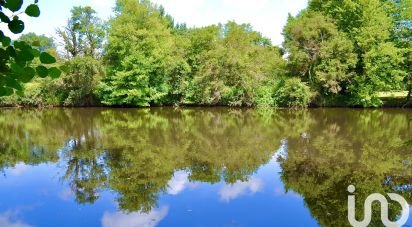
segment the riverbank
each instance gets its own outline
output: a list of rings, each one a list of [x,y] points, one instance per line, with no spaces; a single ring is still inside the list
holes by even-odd
[[[129,105],[105,105],[100,103],[95,99],[91,98],[90,101],[80,105],[69,105],[53,104],[58,102],[49,101],[45,100],[28,98],[15,96],[9,97],[0,97],[0,107],[33,108],[42,108],[65,107],[84,107],[123,108],[145,108],[145,107]],[[412,108],[412,100],[408,102],[407,99],[408,91],[394,91],[392,92],[380,92],[377,97],[382,101],[382,105],[374,108]],[[311,108],[365,108],[361,106],[351,105],[350,106],[344,96],[337,96],[333,98],[317,100],[311,103],[308,107]],[[218,104],[215,105],[211,104],[196,104],[188,105],[184,104],[176,105],[170,105],[167,104],[163,105],[152,105],[149,107],[200,107],[207,108],[212,107],[253,108],[288,108],[297,109],[292,107],[280,105],[276,106],[255,106],[257,105],[245,106],[226,105]]]

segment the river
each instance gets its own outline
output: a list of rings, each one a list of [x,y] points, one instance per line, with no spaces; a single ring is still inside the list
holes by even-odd
[[[402,196],[412,205],[412,111],[397,109],[369,109],[256,110],[252,109],[207,108],[174,109],[170,108],[135,109],[107,109],[101,108],[57,109],[0,109],[0,194],[0,226],[102,226],[106,227],[145,226],[350,226],[348,220],[348,185],[356,186],[356,207],[358,220],[363,217],[363,203],[367,196],[373,193],[396,193]],[[389,209],[389,218],[393,220],[401,215],[401,207],[395,203]],[[379,206],[374,207],[373,226],[380,226]],[[411,218],[407,225],[412,225]]]

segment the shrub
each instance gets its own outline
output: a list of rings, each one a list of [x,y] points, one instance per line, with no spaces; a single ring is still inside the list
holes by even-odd
[[[255,103],[258,108],[264,108],[271,107],[275,106],[275,104],[273,96],[274,92],[272,91],[275,90],[271,87],[267,86],[263,86],[259,88],[258,87],[256,94]]]
[[[306,108],[311,102],[314,95],[309,86],[298,78],[292,78],[285,80],[283,86],[279,88],[280,89],[276,92],[276,96],[275,98],[276,102],[279,106],[295,108]]]
[[[70,70],[61,79],[61,86],[58,92],[57,96],[59,96],[61,100],[60,102],[65,106],[82,106],[95,105],[97,101],[93,92],[94,92],[98,82],[99,82],[102,74],[102,67],[100,61],[95,59],[91,57],[77,57],[72,59],[66,63]]]
[[[382,101],[373,90],[370,86],[366,85],[368,86],[359,87],[356,91],[351,93],[348,104],[352,106],[360,106],[365,108],[370,107],[378,107],[382,106],[383,102]]]

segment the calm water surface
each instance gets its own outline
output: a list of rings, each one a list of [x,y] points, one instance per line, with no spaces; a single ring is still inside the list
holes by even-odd
[[[403,196],[412,204],[412,147],[408,143],[412,138],[412,110],[357,110],[335,109],[299,111],[280,110],[272,111],[217,109],[66,109],[35,110],[0,109],[0,226],[11,227],[44,226],[95,226],[116,227],[141,226],[349,226],[347,219],[347,186],[356,185],[357,215],[363,218],[363,201],[371,193],[397,193]],[[390,208],[391,221],[398,218],[402,209],[394,203]],[[381,226],[378,205],[371,226]]]

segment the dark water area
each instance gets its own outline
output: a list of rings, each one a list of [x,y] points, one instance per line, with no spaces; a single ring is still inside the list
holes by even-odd
[[[348,219],[348,185],[356,186],[356,216],[360,221],[364,215],[363,209],[365,200],[371,193],[397,193],[412,203],[412,110],[390,109],[377,110],[337,109],[286,110],[265,110],[214,108],[175,109],[171,108],[136,109],[90,109],[0,109],[0,226],[11,227],[44,226],[102,226],[106,227],[153,226],[350,226]],[[374,205],[371,226],[383,226],[380,217],[380,206]],[[390,202],[389,217],[393,221],[401,215],[401,206]],[[412,215],[406,225],[412,226]]]

